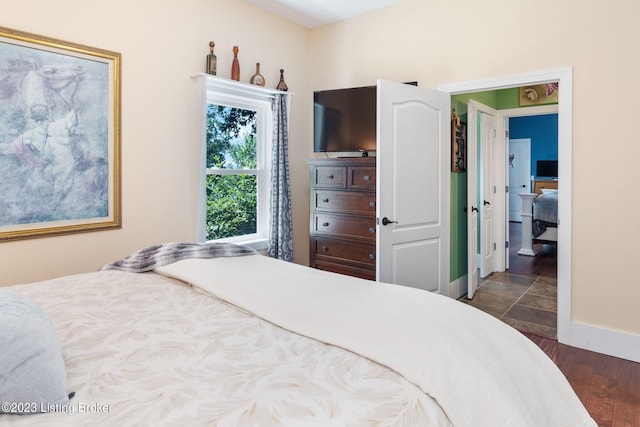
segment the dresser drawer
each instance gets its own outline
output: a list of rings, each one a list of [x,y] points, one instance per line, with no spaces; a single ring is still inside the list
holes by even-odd
[[[320,238],[315,238],[315,251],[317,260],[333,261],[360,264],[366,267],[375,267],[376,259],[375,244],[360,243]]]
[[[324,211],[328,211],[340,213],[350,213],[366,215],[375,215],[376,209],[376,197],[375,193],[350,192],[343,191],[318,190],[313,195],[314,204],[313,209]]]
[[[346,188],[347,180],[347,167],[328,167],[323,166],[313,168],[312,186],[316,188]]]
[[[376,186],[376,167],[348,167],[348,173],[349,179],[348,184],[349,188],[356,189],[367,189],[375,192]]]
[[[348,215],[313,213],[313,227],[315,233],[339,237],[352,238],[360,240],[371,241],[375,242],[376,236],[376,232],[375,217],[368,217]]]
[[[315,264],[314,268],[321,270],[337,273],[374,281],[376,280],[376,274],[375,270],[371,270],[333,263],[320,261]]]

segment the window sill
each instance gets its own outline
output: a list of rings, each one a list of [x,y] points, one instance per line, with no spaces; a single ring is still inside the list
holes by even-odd
[[[249,247],[262,252],[268,250],[268,239],[264,238],[254,238],[250,239],[234,238],[228,238],[224,239],[213,240],[216,242],[231,243],[235,244]]]

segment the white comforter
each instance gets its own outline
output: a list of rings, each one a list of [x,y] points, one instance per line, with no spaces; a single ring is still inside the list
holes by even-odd
[[[196,259],[183,260],[155,270],[164,274],[179,278],[239,307],[286,329],[347,349],[395,370],[438,402],[454,426],[522,426],[551,427],[596,426],[558,368],[537,346],[518,332],[487,314],[454,300],[413,288],[377,283],[329,273],[279,261],[257,255],[206,260]]]
[[[223,427],[259,426],[449,426],[449,421],[437,403],[418,388],[391,370],[348,351],[288,332],[255,316],[248,314],[179,281],[154,273],[130,273],[118,271],[102,271],[11,287],[37,303],[49,314],[61,342],[67,373],[68,390],[76,393],[68,407],[59,408],[62,412],[26,416],[0,415],[0,426],[219,426]],[[213,275],[231,280],[230,286],[255,264],[259,268],[262,257],[251,257],[243,262],[227,265],[224,261],[211,264]],[[237,268],[235,276],[216,269]],[[280,274],[270,269],[268,275]]]

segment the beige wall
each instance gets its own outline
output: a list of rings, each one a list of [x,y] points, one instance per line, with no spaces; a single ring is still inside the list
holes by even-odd
[[[290,141],[296,262],[305,264],[308,259],[308,171],[305,161],[311,154],[311,90],[373,84],[379,78],[401,81],[417,80],[424,87],[569,66],[573,67],[573,212],[572,225],[573,319],[582,323],[640,335],[640,280],[634,272],[640,228],[637,218],[640,202],[636,196],[640,173],[634,161],[640,157],[640,142],[632,124],[636,124],[633,102],[640,97],[640,58],[637,54],[640,37],[640,5],[634,0],[592,1],[511,0],[462,1],[438,0],[410,0],[389,8],[310,32],[237,0],[130,1],[118,0],[100,3],[71,0],[32,0],[3,8],[0,25],[121,52],[123,56],[123,230],[0,243],[0,284],[10,284],[95,269],[105,263],[153,242],[193,239],[193,193],[186,191],[192,160],[186,150],[193,117],[192,73],[202,70],[208,41],[215,39],[221,77],[229,77],[231,45],[239,45],[243,81],[251,75],[253,63],[259,60],[268,85],[274,85],[279,67],[285,67],[288,87],[294,92]]]
[[[634,130],[637,112],[631,105],[640,97],[640,57],[634,54],[640,47],[640,27],[636,22],[640,12],[640,3],[632,0],[596,1],[569,0],[560,2],[548,0],[530,0],[514,2],[510,0],[463,1],[435,0],[408,0],[398,5],[314,31],[311,42],[311,79],[318,88],[371,84],[378,78],[400,81],[418,80],[421,86],[434,88],[438,85],[573,66],[573,119],[572,318],[577,322],[640,335],[640,281],[634,267],[638,262],[637,243],[640,239],[640,223],[637,218],[640,207],[637,185],[640,180],[640,169],[636,164],[640,154],[640,138]]]
[[[294,159],[306,159],[310,145],[306,143],[309,123],[299,120],[301,106],[310,104],[307,65],[309,31],[239,0],[156,0],[93,2],[74,0],[35,0],[26,2],[12,2],[10,7],[3,7],[0,25],[19,30],[122,53],[122,229],[64,236],[0,243],[0,285],[28,282],[61,275],[95,270],[108,262],[122,257],[146,245],[167,241],[195,240],[195,193],[189,189],[193,168],[193,123],[195,112],[193,74],[204,70],[209,40],[215,40],[220,77],[230,78],[233,45],[238,45],[242,80],[246,82],[255,71],[255,63],[259,61],[268,86],[275,87],[279,78],[279,69],[284,67],[286,81],[294,95],[292,101],[291,154]],[[302,200],[303,212],[295,215],[295,245],[308,250],[308,218],[304,210],[308,204],[308,170],[305,164],[292,161],[292,178],[295,184],[294,201]]]

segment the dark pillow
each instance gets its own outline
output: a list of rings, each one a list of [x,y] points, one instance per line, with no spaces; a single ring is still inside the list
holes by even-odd
[[[66,387],[66,373],[60,345],[55,329],[44,311],[29,299],[8,289],[0,288],[0,401],[2,405],[0,412],[22,414],[49,412],[48,405],[63,405],[69,402]]]

